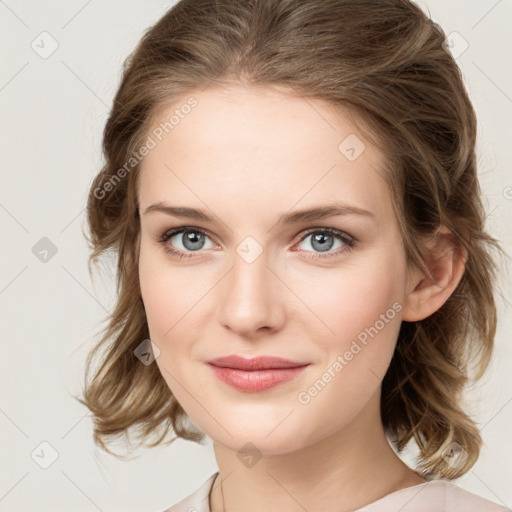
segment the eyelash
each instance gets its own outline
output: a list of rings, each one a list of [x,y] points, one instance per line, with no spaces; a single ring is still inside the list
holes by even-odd
[[[356,239],[344,232],[333,228],[310,228],[303,233],[297,243],[304,241],[309,235],[317,233],[326,233],[334,236],[345,244],[343,248],[325,254],[317,253],[318,255],[314,257],[308,256],[313,260],[330,258],[338,256],[342,253],[352,250],[356,245]],[[195,257],[194,252],[200,252],[198,251],[183,252],[168,246],[167,241],[174,236],[182,233],[191,232],[203,234],[211,238],[208,232],[200,228],[188,227],[176,228],[166,231],[159,237],[158,242],[163,246],[165,251],[173,256],[179,257],[179,259]]]

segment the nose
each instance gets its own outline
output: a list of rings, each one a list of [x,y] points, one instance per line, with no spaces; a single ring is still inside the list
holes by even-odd
[[[277,271],[270,267],[265,251],[252,262],[241,257],[238,253],[234,254],[232,267],[219,288],[220,303],[219,312],[219,320],[223,326],[244,337],[250,337],[261,334],[266,334],[280,330],[285,320],[285,309],[283,297],[283,285],[277,275]]]

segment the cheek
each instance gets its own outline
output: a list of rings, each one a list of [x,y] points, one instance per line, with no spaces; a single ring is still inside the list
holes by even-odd
[[[139,262],[139,277],[141,293],[145,308],[150,333],[153,341],[162,343],[166,340],[171,340],[183,327],[190,318],[189,314],[197,303],[204,295],[208,289],[207,284],[194,278],[194,272],[193,267],[183,268],[179,270],[170,265],[163,249],[141,246]]]
[[[380,250],[373,253],[355,263],[329,271],[329,279],[326,283],[319,273],[316,280],[306,275],[297,289],[297,295],[305,299],[309,309],[314,313],[314,318],[308,315],[306,321],[310,331],[315,327],[322,336],[314,336],[315,344],[324,352],[325,358],[324,364],[330,365],[339,355],[344,356],[344,360],[351,369],[344,378],[359,379],[358,375],[367,375],[369,369],[381,379],[384,375],[393,353],[401,322],[401,314],[403,297],[401,293],[405,276],[401,252]],[[311,292],[313,282],[320,283],[315,292]]]
[[[322,327],[323,336],[309,336],[324,355],[315,372],[307,381],[296,398],[304,415],[316,417],[326,435],[347,424],[358,415],[378,389],[392,358],[401,322],[401,301],[400,288],[402,280],[401,272],[396,263],[401,256],[381,254],[359,265],[341,270],[322,292],[311,296],[309,305],[330,329]],[[318,325],[318,318],[314,325]]]
[[[194,319],[194,307],[205,293],[205,287],[200,285],[194,279],[192,273],[182,270],[177,272],[165,260],[165,255],[151,247],[146,250],[141,247],[139,263],[139,277],[141,293],[146,313],[150,339],[158,348],[160,352],[155,362],[159,369],[170,390],[180,404],[188,404],[190,398],[184,390],[183,385],[190,377],[190,370],[183,363],[184,359],[190,360],[194,345],[194,328],[191,324]]]
[[[296,287],[298,296],[302,298],[312,313],[316,315],[318,321],[323,319],[326,334],[330,330],[335,337],[347,338],[372,325],[391,308],[394,302],[403,300],[400,291],[403,287],[403,273],[395,263],[393,268],[393,257],[375,256],[360,262],[320,273],[316,277],[305,274]],[[316,282],[317,287],[311,286]]]
[[[171,283],[166,275],[165,270],[149,253],[141,249],[139,264],[139,276],[140,288],[151,338],[155,342],[160,346],[163,333],[172,327],[173,323],[173,313],[177,307],[182,307],[176,293],[177,287],[175,283],[171,288]]]

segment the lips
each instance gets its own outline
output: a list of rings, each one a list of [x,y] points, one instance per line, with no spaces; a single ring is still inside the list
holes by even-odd
[[[215,359],[208,362],[216,376],[223,382],[240,391],[249,392],[261,392],[275,387],[297,377],[310,363],[299,362],[271,356],[264,356],[248,359],[233,355]]]

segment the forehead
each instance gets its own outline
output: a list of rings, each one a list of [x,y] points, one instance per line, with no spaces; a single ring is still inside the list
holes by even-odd
[[[209,150],[231,145],[231,150],[225,155],[235,154],[239,157],[242,149],[249,154],[256,151],[260,144],[265,144],[265,154],[270,156],[289,152],[293,149],[300,153],[306,153],[310,147],[313,152],[318,150],[320,144],[331,153],[338,155],[338,137],[357,131],[348,115],[348,107],[342,110],[322,100],[298,96],[287,88],[233,85],[225,88],[208,88],[204,91],[192,91],[177,98],[169,105],[160,107],[154,116],[152,129],[158,139],[170,139],[181,142],[192,141],[202,149]],[[174,147],[175,157],[180,156],[180,147]],[[304,140],[310,143],[303,147]],[[191,108],[192,98],[195,105]]]
[[[155,145],[142,161],[139,188],[139,200],[141,204],[172,199],[193,202],[199,207],[205,207],[197,200],[202,197],[214,202],[229,198],[239,197],[248,206],[257,201],[261,209],[267,204],[280,204],[279,212],[301,201],[300,207],[328,200],[342,200],[367,208],[371,206],[376,215],[386,215],[390,205],[389,191],[381,175],[384,162],[383,155],[358,131],[350,116],[321,100],[301,97],[281,88],[232,86],[228,88],[208,88],[203,91],[191,91],[158,110],[148,133]]]

